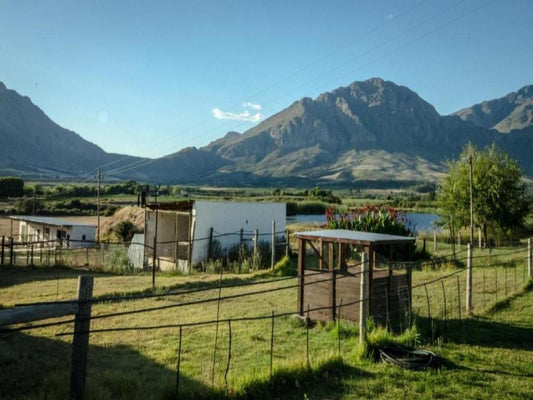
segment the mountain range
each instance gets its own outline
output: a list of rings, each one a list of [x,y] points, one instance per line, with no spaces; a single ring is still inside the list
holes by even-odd
[[[494,142],[519,161],[527,175],[533,175],[533,86],[526,86],[501,98],[480,103],[446,116],[440,115],[434,107],[408,88],[377,77],[321,94],[316,99],[302,98],[243,133],[232,132],[202,148],[187,148],[158,159],[149,159],[108,153],[74,133],[57,125],[27,97],[22,96],[0,84],[0,174],[47,178],[76,179],[100,167],[104,174],[112,169],[115,179],[131,178],[144,182],[170,184],[261,185],[365,185],[382,182],[411,182],[434,181],[445,171],[444,162],[459,155],[463,146],[470,141],[481,148]]]

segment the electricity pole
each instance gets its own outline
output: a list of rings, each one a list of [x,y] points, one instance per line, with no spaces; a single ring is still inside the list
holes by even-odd
[[[474,221],[473,200],[473,174],[472,155],[469,155],[468,160],[469,164],[470,180],[470,245],[473,246],[474,235],[473,231],[474,227]]]
[[[100,168],[98,168],[97,175],[97,226],[97,231],[96,240],[99,244],[100,228],[100,187],[101,177]]]

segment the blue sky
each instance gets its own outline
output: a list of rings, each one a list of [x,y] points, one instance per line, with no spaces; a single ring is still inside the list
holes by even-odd
[[[106,151],[157,158],[189,146],[203,146],[232,130],[242,132],[304,96],[313,97],[349,83],[377,76],[411,88],[444,115],[480,101],[500,97],[533,82],[533,53],[531,49],[533,1],[519,0],[289,1],[112,1],[56,1],[0,0],[0,80],[9,88],[29,97],[54,121],[102,147]]]

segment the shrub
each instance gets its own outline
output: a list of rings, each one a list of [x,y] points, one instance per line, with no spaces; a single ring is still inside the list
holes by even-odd
[[[330,229],[342,229],[405,236],[415,236],[405,215],[405,212],[389,206],[369,206],[362,208],[356,208],[352,213],[338,214],[335,212],[335,208],[331,207],[326,210],[326,219],[327,217],[326,227]]]
[[[286,203],[287,210],[286,208],[286,213],[288,216],[300,214],[320,214],[324,213],[327,209],[328,203],[320,201],[289,202]]]
[[[133,272],[133,266],[128,258],[127,249],[125,246],[117,245],[119,246],[112,246],[108,251],[106,261],[104,267],[103,266],[104,271],[113,273],[118,274],[125,274]]]
[[[20,199],[15,202],[15,208],[17,213],[24,214],[37,214],[42,213],[45,207],[43,201],[38,199],[30,198],[26,198],[24,199]]]
[[[275,264],[274,269],[274,274],[278,276],[297,276],[297,266],[295,260],[285,256]]]
[[[22,179],[15,177],[2,177],[0,180],[0,197],[20,197],[24,195],[24,182]]]

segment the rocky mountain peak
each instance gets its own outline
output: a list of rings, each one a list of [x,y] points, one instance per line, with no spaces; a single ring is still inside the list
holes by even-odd
[[[508,133],[513,130],[529,128],[533,125],[533,85],[529,85],[523,87],[516,92],[512,92],[503,97],[497,99],[486,101],[460,110],[451,115],[457,115],[462,119],[475,125],[489,129],[494,129],[502,133]]]

